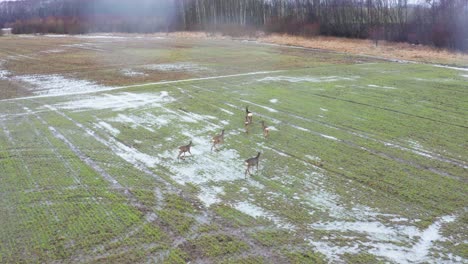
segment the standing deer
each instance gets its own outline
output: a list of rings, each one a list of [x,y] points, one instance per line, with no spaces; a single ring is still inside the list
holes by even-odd
[[[261,123],[263,131],[264,137],[267,138],[269,134],[269,128],[266,126],[264,121],[262,119]]]
[[[224,142],[224,134],[225,130],[223,129],[221,133],[221,134],[214,136],[212,140],[213,144],[211,148],[211,150],[212,152],[214,147],[216,151],[217,150],[218,150],[216,146],[216,145],[221,144]]]
[[[253,113],[248,110],[248,106],[246,106],[246,121],[248,121],[250,125],[252,123],[253,119]]]
[[[245,172],[245,177],[247,176],[247,172],[250,176],[250,168],[254,166],[256,166],[257,171],[258,169],[259,158],[261,153],[259,152],[258,152],[256,157],[250,158],[246,160],[245,159],[245,164],[247,167],[247,168]]]
[[[185,159],[185,153],[187,152],[191,155],[192,155],[190,151],[190,149],[192,145],[192,141],[190,141],[188,145],[180,146],[179,149],[179,153],[177,159],[181,158],[184,159]],[[182,158],[181,155],[181,154],[184,154]]]

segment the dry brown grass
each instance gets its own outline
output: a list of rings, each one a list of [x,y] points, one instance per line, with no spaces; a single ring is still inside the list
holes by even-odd
[[[269,35],[258,39],[262,42],[298,46],[310,48],[315,48],[355,54],[375,56],[391,59],[407,60],[428,63],[436,63],[462,65],[468,65],[468,54],[464,53],[459,53],[442,49],[437,49],[432,47],[420,45],[414,45],[407,43],[400,43],[383,41],[379,41],[378,46],[375,46],[374,42],[370,40],[354,39],[331,37],[319,37],[309,38],[287,35]]]
[[[257,41],[265,43],[296,46],[354,54],[379,57],[389,59],[406,60],[420,62],[464,66],[468,66],[468,53],[455,52],[443,49],[438,49],[433,47],[420,45],[414,45],[407,43],[380,41],[377,47],[372,40],[368,40],[331,37],[322,37],[324,36],[310,38],[283,34],[284,35],[276,34],[267,35],[259,33]],[[231,39],[220,34],[212,35],[202,32],[175,32],[167,34],[158,34],[172,37],[187,38],[204,38]]]

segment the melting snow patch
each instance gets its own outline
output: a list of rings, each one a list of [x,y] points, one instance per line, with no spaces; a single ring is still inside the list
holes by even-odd
[[[278,99],[272,99],[270,100],[269,101],[269,102],[274,103],[274,104],[278,102]]]
[[[306,76],[302,77],[282,76],[278,76],[274,77],[266,77],[258,80],[258,81],[263,82],[274,82],[283,81],[296,83],[297,82],[312,82],[314,83],[327,82],[344,81],[342,80],[348,81],[352,81],[358,78],[356,77],[342,77],[336,76],[320,77],[316,77]]]
[[[244,167],[241,159],[236,151],[231,149],[227,150],[222,149],[221,151],[210,154],[211,145],[207,144],[207,140],[200,140],[200,138],[192,138],[194,145],[191,150],[193,156],[197,157],[196,159],[192,159],[189,155],[185,160],[177,161],[170,166],[172,171],[174,172],[173,179],[180,184],[190,183],[197,184],[204,184],[211,181],[232,181],[245,178],[243,171]],[[162,155],[167,158],[176,159],[178,152],[171,153],[167,152]]]
[[[246,100],[240,100],[240,101],[254,105],[262,108],[270,112],[276,113],[279,112],[275,109],[261,105],[257,104],[254,103]]]
[[[157,162],[158,164],[159,160],[158,158],[157,158],[141,152],[136,149],[132,147],[127,146],[117,141],[113,140],[110,141],[115,144],[110,146],[116,154],[128,162],[132,164],[134,164],[138,166],[139,163],[142,163],[149,167],[154,167]]]
[[[76,35],[73,37],[83,39],[126,39],[126,37],[119,36],[105,35]]]
[[[335,137],[323,134],[321,134],[319,135],[323,137],[331,140],[337,141],[339,140]]]
[[[109,119],[109,121],[122,123],[128,125],[133,128],[141,127],[151,132],[155,132],[155,131],[152,127],[153,125],[157,125],[159,127],[165,126],[165,125],[169,124],[169,120],[165,118],[157,116],[155,116],[149,113],[146,113],[142,116],[138,116],[132,115],[128,116],[123,114],[118,114],[118,116],[113,118]]]
[[[462,75],[463,77],[468,78],[468,75]]]
[[[462,71],[468,71],[468,68],[454,67],[442,65],[434,65],[432,66],[443,68],[452,69]]]
[[[41,52],[44,53],[49,54],[52,53],[60,53],[66,51],[62,49],[50,49],[52,50],[46,50]]]
[[[391,89],[397,89],[394,87],[386,86],[382,86],[370,84],[366,86],[374,88]]]
[[[11,73],[9,71],[2,69],[3,64],[4,66],[5,61],[1,60],[0,61],[0,80],[4,80],[8,79],[8,78]]]
[[[222,200],[217,196],[220,194],[224,194],[224,190],[222,187],[218,187],[216,186],[212,187],[202,186],[199,194],[198,197],[205,205],[207,207],[208,207],[215,203],[218,203]]]
[[[376,241],[402,241],[406,237],[411,238],[418,235],[419,233],[418,229],[414,227],[408,226],[404,226],[388,227],[379,222],[344,222],[336,221],[338,222],[323,223],[319,223],[311,225],[312,228],[323,230],[345,232],[351,231],[365,234],[369,239]]]
[[[29,84],[36,88],[32,91],[37,95],[50,95],[54,96],[61,95],[65,95],[77,93],[81,93],[98,91],[111,89],[111,87],[103,86],[90,81],[67,78],[63,76],[59,75],[24,75],[22,76],[16,76],[15,79]]]
[[[113,127],[109,124],[105,122],[101,121],[97,124],[96,125],[97,127],[102,128],[110,132],[112,135],[117,136],[117,135],[121,133],[120,132],[119,130]]]
[[[312,224],[310,228],[342,233],[345,232],[355,232],[365,234],[367,238],[372,242],[353,242],[354,246],[341,246],[326,242],[309,240],[310,244],[316,247],[317,250],[324,254],[331,260],[340,262],[339,256],[348,253],[356,254],[364,250],[374,255],[386,258],[397,263],[441,263],[430,256],[430,251],[434,246],[434,242],[445,240],[440,233],[441,226],[446,223],[453,222],[456,218],[453,216],[444,216],[430,226],[426,230],[420,231],[415,226],[400,225],[386,226],[381,223],[376,221],[362,222],[351,222],[339,221],[333,222]],[[410,248],[406,246],[407,242],[414,245]],[[341,234],[338,236],[345,236]]]
[[[326,112],[330,110],[324,108],[320,108],[320,110]]]
[[[234,115],[234,113],[230,111],[223,108],[219,108],[220,110],[230,115]]]
[[[194,63],[174,63],[172,64],[152,64],[144,66],[144,68],[148,70],[167,71],[199,71],[208,70],[208,68],[199,65]]]
[[[144,106],[147,107],[149,106],[154,107],[161,107],[163,103],[175,101],[172,97],[168,96],[167,92],[163,92],[159,93],[127,93],[129,92],[119,93],[114,95],[106,94],[100,96],[96,96],[85,99],[54,105],[58,108],[73,110],[93,109],[96,110],[111,109],[115,111],[139,108]]]
[[[132,77],[143,76],[147,76],[147,74],[142,72],[135,71],[131,69],[123,69],[119,71],[121,72],[121,74],[125,76]]]
[[[257,218],[262,217],[270,220],[278,227],[290,230],[294,229],[294,226],[292,224],[286,223],[276,216],[271,213],[268,212],[262,208],[248,202],[238,202],[234,207],[235,209],[239,211],[255,218]]]

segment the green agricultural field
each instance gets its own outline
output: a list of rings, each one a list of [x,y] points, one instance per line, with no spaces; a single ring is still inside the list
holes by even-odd
[[[468,197],[468,70],[405,62],[391,62],[375,58],[240,41],[103,35],[67,37],[1,37],[0,43],[0,263],[468,263]],[[260,151],[259,166],[246,175],[244,160],[255,156]],[[218,151],[211,151],[211,141],[224,128],[226,132]],[[177,160],[178,147],[193,142],[190,156]],[[244,127],[246,105],[253,114],[253,123]],[[269,136],[265,139],[260,123],[263,119],[269,128]]]

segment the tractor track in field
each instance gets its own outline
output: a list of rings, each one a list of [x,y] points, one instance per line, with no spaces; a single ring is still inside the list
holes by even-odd
[[[13,151],[13,156],[18,157],[21,162],[21,167],[23,167],[26,172],[27,177],[29,181],[34,187],[35,191],[36,190],[40,189],[39,185],[33,178],[31,172],[29,168],[24,162],[25,159],[21,152],[16,150],[15,145],[14,139],[4,122],[0,122],[0,126],[4,132],[8,141],[12,146],[12,148],[10,148],[10,151]],[[22,170],[17,170],[20,171]]]
[[[353,100],[345,99],[337,97],[320,94],[315,93],[311,93],[311,95],[328,99],[341,101],[373,108],[387,111],[399,114],[417,118],[425,120],[442,124],[447,125],[463,128],[467,129],[468,127],[468,126],[457,124],[452,123],[439,120],[428,117],[413,114],[393,109],[385,107],[382,107],[370,104],[359,102]]]

